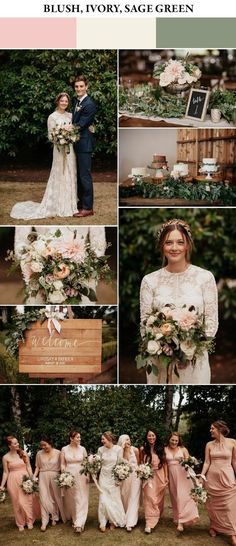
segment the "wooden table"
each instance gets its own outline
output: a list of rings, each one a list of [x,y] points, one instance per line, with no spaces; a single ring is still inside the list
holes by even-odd
[[[123,207],[183,207],[191,207],[196,206],[200,207],[202,206],[213,207],[218,206],[223,204],[219,201],[210,202],[206,200],[199,200],[197,201],[181,199],[176,198],[170,199],[145,198],[135,196],[133,197],[128,197],[120,198],[120,206]]]
[[[122,115],[119,119],[119,126],[122,127],[165,127],[163,128],[172,127],[182,127],[182,125],[170,123],[163,120],[157,121],[149,120],[136,117],[134,118],[127,115]]]

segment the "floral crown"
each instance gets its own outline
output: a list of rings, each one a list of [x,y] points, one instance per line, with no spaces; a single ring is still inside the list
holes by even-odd
[[[171,225],[179,225],[184,228],[188,235],[191,240],[192,240],[192,233],[190,227],[187,223],[180,219],[171,219],[162,225],[160,230],[159,230],[157,234],[158,238],[159,241],[163,232],[166,228],[167,227]]]

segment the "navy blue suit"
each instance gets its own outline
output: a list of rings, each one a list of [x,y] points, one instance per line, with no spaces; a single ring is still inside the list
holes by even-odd
[[[93,184],[91,172],[91,164],[92,154],[94,147],[94,134],[90,132],[88,128],[94,121],[94,117],[96,113],[96,106],[93,100],[87,95],[82,101],[77,111],[78,100],[75,98],[72,109],[72,122],[75,126],[79,127],[80,139],[74,146],[77,164],[77,179],[79,208],[85,209],[89,210],[93,208]]]

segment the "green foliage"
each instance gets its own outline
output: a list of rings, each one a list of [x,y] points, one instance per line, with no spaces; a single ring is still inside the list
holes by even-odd
[[[198,208],[190,209],[170,209],[144,208],[142,209],[125,209],[120,212],[120,322],[122,330],[130,335],[130,328],[138,334],[139,326],[139,296],[140,284],[143,276],[162,267],[160,254],[157,250],[156,235],[162,224],[172,218],[180,218],[188,222],[192,229],[195,246],[195,250],[192,257],[192,262],[196,265],[211,270],[217,280],[224,278],[235,279],[236,236],[235,213],[233,209],[202,209]],[[231,304],[235,307],[235,294],[233,299]]]
[[[9,354],[4,346],[0,343],[0,376],[3,377],[5,382],[8,383],[14,383],[16,380],[18,369],[18,365],[17,361],[13,356]]]
[[[234,187],[230,187],[223,182],[211,183],[207,180],[193,183],[187,183],[181,179],[176,179],[170,178],[159,184],[148,183],[141,178],[143,177],[137,177],[136,181],[134,186],[120,188],[120,196],[124,198],[128,197],[137,196],[145,198],[158,198],[171,199],[175,198],[188,200],[191,201],[206,200],[213,203],[218,201],[222,204],[227,205],[236,205],[236,190]]]
[[[47,133],[46,122],[48,115],[55,109],[55,98],[59,92],[66,91],[71,97],[74,95],[73,84],[75,77],[80,74],[87,75],[90,86],[89,93],[96,103],[98,108],[96,119],[96,154],[114,155],[116,151],[116,65],[117,55],[115,50],[7,50],[2,57],[0,69],[0,99],[1,103],[0,126],[0,152],[3,158],[8,156],[19,157],[26,151],[37,151],[38,147],[47,143]]]
[[[128,90],[121,88],[119,95],[119,100],[120,108],[131,113],[141,113],[147,116],[158,116],[166,118],[176,117],[179,118],[183,117],[185,113],[187,104],[187,99],[183,97],[172,96],[167,94],[161,93],[159,88],[152,89],[149,85],[136,85],[135,88]]]
[[[117,345],[116,341],[110,341],[102,344],[102,362],[104,362],[109,359],[116,355],[117,349]]]
[[[216,108],[220,109],[221,112],[224,118],[230,123],[233,119],[233,115],[235,110],[236,104],[236,93],[235,91],[225,90],[220,90],[220,89],[212,92],[210,96],[209,107],[209,111],[212,109]]]

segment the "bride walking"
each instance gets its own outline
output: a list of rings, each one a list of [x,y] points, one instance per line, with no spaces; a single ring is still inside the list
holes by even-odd
[[[13,207],[10,214],[12,218],[28,220],[32,219],[53,217],[57,216],[62,217],[71,217],[77,210],[77,189],[76,166],[76,160],[72,142],[65,147],[64,145],[57,146],[54,142],[53,151],[53,158],[51,170],[44,195],[41,203],[30,201],[16,203]],[[48,137],[53,143],[53,136],[55,129],[63,128],[67,130],[69,135],[73,133],[72,114],[67,111],[70,101],[69,95],[63,91],[55,98],[56,107],[55,111],[48,116]],[[71,140],[76,137],[71,136]]]
[[[180,219],[173,219],[162,225],[158,240],[163,263],[162,268],[147,275],[142,280],[140,293],[141,321],[141,333],[145,332],[145,328],[152,328],[151,321],[155,310],[160,310],[166,321],[161,327],[161,333],[158,339],[170,335],[172,324],[168,320],[171,316],[172,308],[177,313],[185,312],[185,320],[190,322],[183,324],[183,330],[190,330],[195,316],[203,317],[206,340],[216,335],[218,320],[217,291],[215,280],[211,272],[190,263],[190,258],[193,247],[193,239],[191,230],[188,224]],[[176,361],[178,376],[173,369],[168,378],[168,382],[174,384],[210,384],[210,370],[208,352],[204,349],[201,354],[196,357],[196,362],[192,365],[191,358],[186,362]],[[166,364],[161,363],[157,353],[153,351],[148,358],[148,363],[152,369],[147,375],[147,383],[153,384],[158,383],[166,383]],[[169,350],[168,343],[163,353],[170,355],[165,350]],[[157,348],[159,343],[154,342]],[[147,319],[147,324],[142,323]]]

